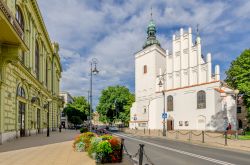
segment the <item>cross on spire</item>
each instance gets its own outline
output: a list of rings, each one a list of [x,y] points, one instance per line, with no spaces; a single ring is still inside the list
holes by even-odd
[[[151,7],[151,11],[150,16],[151,14],[151,21],[153,19],[152,16],[152,5]]]
[[[196,27],[196,34],[198,38],[200,34],[199,29],[199,24],[197,24]]]

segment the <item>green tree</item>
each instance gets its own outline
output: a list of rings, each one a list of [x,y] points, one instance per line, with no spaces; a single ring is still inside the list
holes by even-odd
[[[106,122],[111,123],[115,120],[117,119],[126,124],[128,124],[128,123],[130,119],[130,109],[135,99],[134,94],[130,93],[129,89],[123,86],[109,86],[109,87],[105,89],[101,92],[101,96],[99,99],[99,103],[97,107],[97,112],[98,112],[100,116],[99,120],[103,122]]]
[[[230,86],[235,89],[238,89],[243,96],[244,103],[246,106],[248,110],[248,119],[250,123],[250,49],[247,49],[243,51],[240,56],[239,56],[233,61],[232,62],[230,67],[228,71],[226,71],[226,75],[227,75],[226,81],[228,84]]]
[[[64,112],[67,116],[69,121],[70,122],[75,125],[77,124],[81,124],[83,121],[87,120],[88,113],[89,109],[89,105],[86,100],[85,97],[81,96],[77,97],[74,97],[72,103],[68,103],[66,107],[64,108]]]

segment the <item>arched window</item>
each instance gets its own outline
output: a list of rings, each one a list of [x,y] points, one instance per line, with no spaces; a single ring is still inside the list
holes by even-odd
[[[19,6],[16,6],[16,19],[23,31],[24,31],[24,22],[23,15],[21,11]]]
[[[147,72],[147,65],[144,65],[143,69],[143,73],[146,74]]]
[[[47,88],[48,86],[48,60],[46,60],[45,66],[46,64],[45,69],[46,69],[45,72],[45,81]]]
[[[173,111],[173,96],[169,95],[167,98],[167,111]]]
[[[206,95],[205,91],[202,90],[198,92],[197,95],[197,109],[202,109],[206,108]]]
[[[25,53],[26,52],[22,51],[21,56],[21,61],[24,65],[25,63]]]
[[[26,97],[24,88],[23,87],[19,87],[17,93],[18,96],[24,98]]]
[[[35,51],[35,70],[37,79],[39,79],[39,46],[37,41],[36,40]]]

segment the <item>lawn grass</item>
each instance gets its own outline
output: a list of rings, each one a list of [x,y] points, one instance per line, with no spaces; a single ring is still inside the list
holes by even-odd
[[[245,134],[246,135],[240,135],[238,136],[239,140],[250,140],[250,131],[246,131]]]
[[[247,131],[246,130],[245,135],[249,135],[250,137],[250,131]]]
[[[246,132],[245,131],[245,135],[238,135],[238,140],[250,140],[250,131]],[[227,139],[228,137],[228,139],[232,139],[232,140],[236,138],[235,135],[228,135]]]
[[[244,135],[246,136],[242,135],[239,135],[238,138],[240,140],[250,140],[250,135]]]

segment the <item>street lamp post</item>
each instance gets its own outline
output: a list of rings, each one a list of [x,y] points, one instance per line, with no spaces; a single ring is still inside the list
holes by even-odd
[[[117,114],[118,116],[117,104],[117,100],[116,98],[114,102],[115,114],[115,121],[116,123],[118,119]],[[114,122],[114,124],[115,124],[115,123]]]
[[[50,135],[49,126],[49,116],[50,102],[53,100],[51,99],[47,99],[47,103],[48,101],[46,108],[47,106],[47,137],[51,136]]]
[[[90,71],[90,102],[89,117],[89,128],[90,132],[92,128],[91,124],[91,120],[92,106],[92,76],[93,74],[96,75],[100,72],[98,71],[96,65],[97,67],[98,60],[95,58],[93,58],[90,62],[90,68],[91,66]],[[94,69],[93,67],[94,64]]]
[[[166,119],[165,112],[166,114],[165,109],[165,97],[164,86],[163,85],[165,81],[164,76],[164,74],[162,75],[157,76],[159,77],[159,84],[158,84],[160,88],[163,87],[162,91],[163,97],[163,115],[164,113],[163,118],[163,136],[166,136]]]
[[[234,89],[235,99],[236,113],[236,135],[238,138],[237,134],[238,136],[238,131],[237,131],[239,128],[237,114],[237,108],[238,100],[237,102],[238,98],[239,90],[236,89],[235,91]]]

